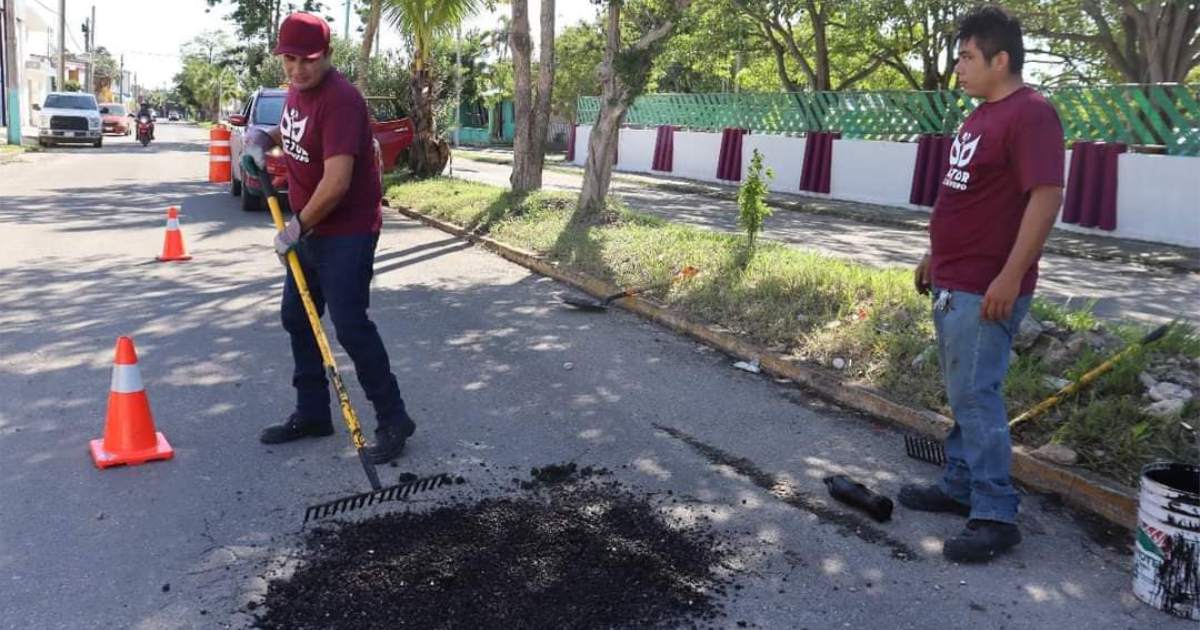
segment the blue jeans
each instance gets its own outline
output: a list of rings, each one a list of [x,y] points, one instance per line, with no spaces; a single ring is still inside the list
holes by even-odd
[[[947,495],[971,507],[971,518],[1014,523],[1020,500],[1012,485],[1010,475],[1012,449],[1006,409],[1002,393],[1002,385],[1009,366],[1009,358],[1013,339],[1030,305],[1030,296],[1021,296],[1015,303],[1011,317],[1006,321],[988,321],[980,318],[983,295],[958,291],[945,291],[935,288],[933,316],[937,335],[940,363],[955,424],[945,443],[947,462],[940,486]],[[938,302],[944,292],[950,294],[947,303]]]
[[[297,252],[318,314],[323,316],[327,307],[338,340],[354,364],[359,382],[375,409],[379,427],[404,425],[410,422],[397,382],[391,370],[388,355],[375,325],[368,317],[370,285],[378,234],[356,234],[341,236],[311,236],[300,243]],[[283,326],[289,332],[294,362],[293,386],[297,389],[296,411],[305,421],[324,422],[331,420],[330,389],[320,352],[289,267],[282,297],[281,314]]]

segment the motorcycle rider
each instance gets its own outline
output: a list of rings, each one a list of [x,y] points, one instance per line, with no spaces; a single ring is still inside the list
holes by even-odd
[[[149,103],[142,102],[140,106],[137,116],[138,121],[140,121],[144,118],[148,122],[150,131],[150,139],[155,140],[154,134],[155,128],[154,117],[152,114],[152,109]]]

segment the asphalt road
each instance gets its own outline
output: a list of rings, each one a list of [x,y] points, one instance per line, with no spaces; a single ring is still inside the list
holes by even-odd
[[[0,561],[0,628],[241,628],[251,621],[244,608],[263,593],[265,576],[291,567],[305,505],[367,488],[346,435],[268,448],[256,442],[258,431],[291,409],[290,357],[277,312],[282,272],[269,246],[273,234],[266,213],[243,213],[223,185],[208,185],[205,134],[194,127],[164,124],[150,148],[111,138],[102,149],[63,147],[0,165]],[[638,491],[693,499],[694,507],[662,504],[687,518],[705,517],[737,546],[737,589],[726,603],[727,623],[770,628],[1194,628],[1141,605],[1130,595],[1131,538],[1104,539],[1050,498],[1026,495],[1022,520],[1026,540],[1016,553],[986,567],[955,566],[940,558],[942,540],[960,529],[960,519],[897,510],[894,521],[878,526],[827,500],[821,476],[846,471],[892,497],[903,482],[932,478],[937,470],[904,457],[898,432],[813,400],[794,387],[730,368],[732,360],[619,310],[605,315],[581,315],[556,306],[564,287],[447,236],[389,213],[377,258],[372,312],[391,353],[392,366],[420,426],[400,467],[379,469],[389,482],[402,472],[462,474],[470,483],[414,502],[414,510],[446,497],[496,495],[534,466],[567,461],[611,468],[615,479]],[[116,336],[133,335],[158,428],[177,449],[174,461],[100,471],[92,465],[86,445],[102,433]],[[190,263],[157,264],[167,206],[179,204]],[[345,356],[338,356],[362,416],[371,417]],[[775,495],[753,482],[753,469],[773,476]],[[801,496],[797,508],[775,496]]]

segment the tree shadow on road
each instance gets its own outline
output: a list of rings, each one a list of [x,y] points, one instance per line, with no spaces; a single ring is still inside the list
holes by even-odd
[[[213,224],[214,229],[224,231],[269,225],[271,219],[264,213],[248,213],[240,210],[236,199],[228,193],[226,184],[214,184],[191,180],[153,183],[149,184],[134,182],[95,187],[62,187],[44,194],[8,195],[0,196],[0,223],[55,226],[59,231],[83,233],[120,230],[164,225],[166,210],[172,205],[180,208],[184,224],[201,222]]]

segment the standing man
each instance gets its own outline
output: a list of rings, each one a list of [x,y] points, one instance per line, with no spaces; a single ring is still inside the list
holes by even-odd
[[[970,11],[959,21],[957,75],[959,87],[982,102],[966,119],[953,142],[947,171],[932,214],[930,226],[931,247],[915,270],[916,290],[931,295],[940,361],[955,424],[945,443],[948,462],[939,485],[903,487],[898,500],[909,509],[957,514],[969,518],[964,530],[944,543],[944,557],[955,562],[985,562],[1017,545],[1022,538],[1015,523],[1019,501],[1010,478],[1011,442],[1002,390],[1014,335],[1027,312],[1038,275],[1038,261],[1061,204],[1064,173],[1064,133],[1054,107],[1021,79],[1024,51],[1020,22],[1001,8],[987,5]]]
[[[290,84],[280,127],[248,137],[246,153],[263,169],[265,150],[280,143],[286,156],[290,208],[299,210],[275,238],[275,252],[282,257],[295,248],[319,314],[328,307],[338,340],[353,361],[360,384],[375,408],[378,423],[376,444],[367,450],[372,464],[385,464],[399,456],[416,425],[407,413],[382,340],[367,313],[375,252],[382,223],[380,175],[365,100],[355,87],[331,66],[330,29],[322,18],[306,13],[294,13],[283,21],[274,53],[280,55]],[[266,427],[260,436],[262,443],[273,444],[333,434],[329,386],[318,347],[289,268],[281,303],[282,326],[289,332],[294,362],[293,385],[298,393],[295,411],[282,423]]]

